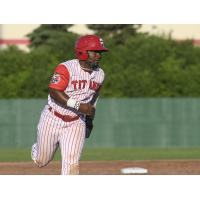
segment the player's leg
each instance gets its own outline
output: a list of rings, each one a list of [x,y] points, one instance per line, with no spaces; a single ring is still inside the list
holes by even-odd
[[[79,161],[83,147],[83,146],[85,139],[85,123],[83,122],[79,122],[77,123],[73,123],[70,127],[66,128],[64,132],[62,134],[59,140],[60,144],[62,160],[62,175],[75,175],[79,174]]]
[[[42,114],[37,128],[38,132],[37,133],[37,143],[33,144],[32,148],[32,152],[31,154],[32,158],[37,165],[38,167],[42,167],[46,165],[51,161],[58,146],[58,140],[59,126],[60,124],[55,121],[53,116],[52,115],[49,111],[45,109]]]

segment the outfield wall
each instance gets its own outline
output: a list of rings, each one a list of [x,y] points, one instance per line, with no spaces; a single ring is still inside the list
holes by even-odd
[[[98,103],[95,121],[94,122],[94,129],[91,138],[87,140],[86,147],[200,147],[200,99],[196,98],[156,98],[133,98],[131,99],[100,99]],[[40,113],[47,101],[46,99],[36,99],[22,100],[0,100],[0,148],[23,148],[30,147],[36,138],[36,129],[40,114]]]

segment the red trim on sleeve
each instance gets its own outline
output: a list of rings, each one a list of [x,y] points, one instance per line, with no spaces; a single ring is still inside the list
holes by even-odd
[[[54,74],[51,81],[49,85],[49,88],[56,89],[62,91],[63,91],[67,88],[69,81],[70,76],[69,72],[65,66],[66,65],[61,64],[57,66],[54,71]]]
[[[64,75],[67,79],[68,81],[70,76],[69,73],[69,72],[65,65],[61,64],[59,64],[55,69],[54,74],[56,71],[56,73]]]

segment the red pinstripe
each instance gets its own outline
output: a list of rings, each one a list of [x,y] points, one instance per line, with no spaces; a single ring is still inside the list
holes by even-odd
[[[50,162],[53,157],[59,143],[61,149],[62,163],[62,167],[61,174],[70,174],[71,167],[75,165],[78,165],[85,139],[85,121],[84,115],[73,109],[70,109],[66,106],[62,106],[53,100],[49,94],[48,99],[48,103],[42,112],[40,120],[38,125],[37,144],[37,160],[40,164],[40,166],[44,166]],[[70,97],[74,98],[79,101],[83,103],[87,103],[91,101],[95,93],[89,86],[91,80],[101,85],[102,85],[104,78],[104,73],[102,69],[98,69],[94,71],[90,74],[82,69],[79,64],[78,60],[75,59],[62,63],[67,69],[70,75],[70,79],[67,87],[64,92]],[[72,122],[65,122],[61,119],[57,117],[51,112],[48,109],[50,105],[54,111],[55,110],[61,114],[74,116],[78,115],[81,117],[77,120]],[[76,90],[74,90],[73,80],[77,81],[82,80],[86,81],[85,88],[79,88]]]
[[[57,143],[61,144],[60,145],[62,158],[62,174],[70,174],[70,167],[74,164],[78,164],[82,150],[85,139],[85,123],[81,120],[77,120],[77,122],[64,122],[59,118],[55,120],[53,115],[49,112],[47,106],[41,116],[40,121],[38,125],[38,135],[37,139],[38,151],[37,161],[43,166],[47,165],[51,160],[57,148]]]
[[[70,166],[74,164],[78,164],[80,157],[85,138],[85,131],[84,133],[85,128],[85,124],[81,122],[80,122],[72,124],[70,127],[68,127],[65,133],[63,133],[60,139],[60,143],[62,158],[63,162],[62,163],[62,174],[68,174],[70,170]]]
[[[53,139],[53,142],[49,145],[50,140],[53,138],[53,134],[56,130],[56,127],[51,127],[50,125],[52,124],[52,120],[50,117],[51,113],[47,113],[49,112],[45,110],[44,113],[45,111],[44,115],[41,116],[41,122],[40,120],[41,126],[38,131],[38,148],[39,146],[38,153],[38,160],[45,165],[46,164],[50,161],[52,157],[56,147],[55,145],[55,141]]]

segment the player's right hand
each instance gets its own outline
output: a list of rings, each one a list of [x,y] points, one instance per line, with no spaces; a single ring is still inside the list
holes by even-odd
[[[94,115],[95,110],[94,106],[89,103],[85,104],[81,103],[79,109],[79,111],[87,115],[92,116]]]

